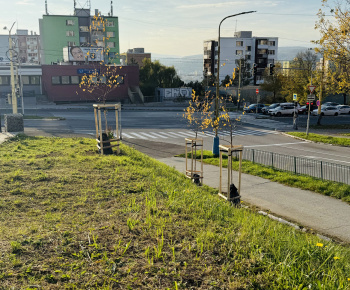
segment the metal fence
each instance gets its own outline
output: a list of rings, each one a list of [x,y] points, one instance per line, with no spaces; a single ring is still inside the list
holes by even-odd
[[[296,174],[300,174],[307,175],[318,178],[324,180],[328,180],[348,184],[350,185],[350,166],[341,165],[317,160],[292,156],[276,153],[263,151],[255,149],[246,149],[246,147],[243,151],[243,159],[256,163],[262,164],[268,166],[278,169]]]

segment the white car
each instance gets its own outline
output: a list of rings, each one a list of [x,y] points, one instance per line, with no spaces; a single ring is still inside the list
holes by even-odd
[[[299,105],[295,107],[293,103],[282,103],[277,107],[273,109],[271,109],[267,112],[272,116],[276,116],[278,117],[284,115],[293,115],[295,111],[297,114],[300,107]]]
[[[338,116],[340,113],[339,109],[336,107],[326,106],[322,106],[321,109],[321,115],[324,116]],[[312,111],[312,115],[318,115],[318,109],[316,109]]]
[[[348,105],[338,105],[337,107],[339,110],[341,115],[342,114],[350,114],[350,106]]]

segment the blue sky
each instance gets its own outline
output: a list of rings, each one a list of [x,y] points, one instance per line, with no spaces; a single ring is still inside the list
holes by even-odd
[[[262,36],[279,37],[279,46],[298,46],[313,47],[309,40],[315,40],[319,38],[319,33],[314,28],[317,18],[316,14],[321,7],[321,0],[226,0],[185,0],[172,1],[156,0],[113,0],[113,15],[119,17],[120,33],[120,51],[124,52],[129,48],[144,47],[146,52],[183,56],[203,53],[203,41],[208,39],[217,38],[219,22],[226,16],[246,11],[256,10],[258,12],[248,15],[244,15],[225,20],[221,28],[221,36],[233,36],[235,30],[252,30],[254,36]],[[15,28],[26,29],[39,33],[38,19],[45,13],[45,0],[15,0],[11,1],[1,0],[3,13],[0,21],[0,25],[10,27],[16,20]],[[68,15],[73,14],[73,0],[48,0],[48,13],[53,14],[63,14]],[[110,11],[110,0],[91,0],[91,10],[98,9],[105,15]],[[77,0],[77,7],[86,7],[87,0]],[[7,34],[3,29],[3,34]]]

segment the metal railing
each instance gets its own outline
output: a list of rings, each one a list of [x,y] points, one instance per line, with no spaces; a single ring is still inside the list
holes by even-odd
[[[296,174],[307,175],[321,179],[326,180],[333,181],[350,185],[350,166],[338,164],[317,160],[286,155],[272,152],[268,152],[255,149],[249,149],[245,148],[243,152],[243,160],[247,160],[252,162],[261,164],[275,168],[281,170],[289,172]]]

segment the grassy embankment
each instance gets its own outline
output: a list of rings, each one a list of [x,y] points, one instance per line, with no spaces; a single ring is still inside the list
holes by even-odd
[[[20,136],[0,146],[1,186],[0,193],[0,288],[31,289],[37,288],[48,289],[112,289],[302,289],[348,289],[350,285],[350,249],[331,242],[323,242],[314,235],[301,232],[244,208],[236,209],[218,197],[215,191],[207,187],[197,187],[178,172],[126,146],[121,146],[122,154],[118,156],[101,156],[96,153],[94,139],[33,138]]]
[[[319,134],[309,133],[308,136],[304,133],[298,132],[288,132],[287,134],[297,137],[301,138],[315,142],[330,144],[340,146],[345,146],[350,147],[350,139],[348,138],[336,137]],[[346,134],[346,135],[350,135],[350,134]]]

